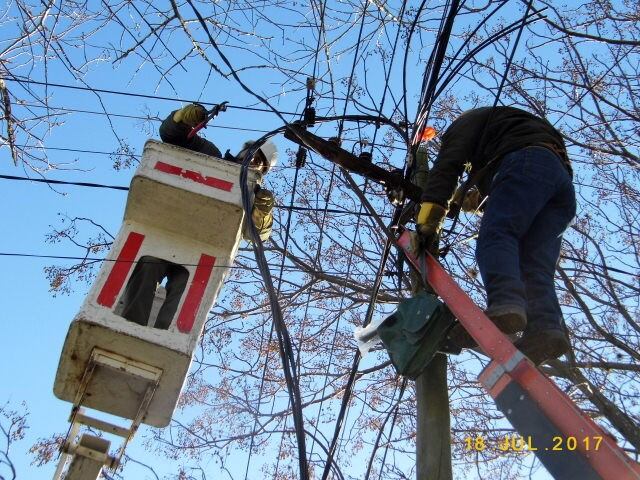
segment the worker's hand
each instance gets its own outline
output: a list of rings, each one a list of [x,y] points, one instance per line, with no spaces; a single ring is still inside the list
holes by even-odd
[[[460,198],[463,194],[463,185],[456,190],[453,198],[452,203],[459,205],[462,211],[467,212],[477,213],[478,210],[482,202],[483,198],[478,189],[474,187],[468,189],[466,193],[464,194],[464,198]]]
[[[446,209],[438,204],[424,201],[421,205],[416,224],[421,243],[425,249],[432,253],[437,253],[437,245],[444,218],[446,214]]]
[[[205,120],[207,115],[207,111],[202,105],[198,104],[190,104],[175,112],[173,116],[174,122],[178,123],[182,123],[187,125],[193,128],[194,127]]]
[[[254,208],[266,214],[271,213],[274,205],[274,196],[272,192],[268,190],[264,189],[260,189],[255,195],[254,204]]]

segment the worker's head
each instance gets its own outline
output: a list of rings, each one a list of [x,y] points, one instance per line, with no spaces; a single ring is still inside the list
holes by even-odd
[[[258,171],[263,174],[266,174],[277,162],[278,155],[276,146],[272,142],[268,140],[260,146],[258,150],[255,153],[250,163],[249,167]],[[255,141],[249,141],[244,143],[242,150],[237,156],[241,161],[243,159],[248,149],[254,145]]]

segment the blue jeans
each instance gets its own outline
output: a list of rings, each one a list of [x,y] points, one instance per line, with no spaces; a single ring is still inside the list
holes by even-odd
[[[508,154],[504,157],[491,184],[488,201],[481,224],[476,249],[476,258],[486,290],[488,307],[511,306],[525,308],[528,324],[527,331],[561,327],[563,323],[561,311],[554,285],[555,268],[560,254],[562,235],[572,222],[576,212],[575,192],[570,175],[559,157],[549,150],[541,147],[528,147]]]

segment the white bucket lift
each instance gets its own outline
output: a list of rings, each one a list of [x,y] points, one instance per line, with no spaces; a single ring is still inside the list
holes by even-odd
[[[105,424],[118,430],[118,435],[130,438],[140,422],[162,428],[170,422],[207,315],[215,300],[237,252],[242,235],[244,216],[239,181],[241,166],[236,164],[156,141],[150,140],[145,145],[141,162],[132,179],[122,226],[81,309],[71,324],[63,347],[54,385],[55,396],[74,403],[71,419],[73,429],[81,406],[133,420],[130,430]],[[120,317],[125,289],[140,257],[152,257],[184,267],[188,273],[188,280],[179,300],[176,312],[167,329],[153,328],[158,306],[163,301],[159,291],[147,327]],[[81,415],[81,423],[93,426],[100,421]],[[257,173],[249,172],[249,187],[252,192],[257,179]],[[73,439],[68,438],[64,445],[73,445]],[[77,446],[83,451],[82,441]]]

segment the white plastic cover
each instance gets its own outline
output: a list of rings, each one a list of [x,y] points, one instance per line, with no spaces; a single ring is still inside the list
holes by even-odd
[[[387,320],[388,316],[384,316],[372,321],[365,327],[356,327],[354,330],[354,337],[358,343],[358,347],[363,358],[368,354],[372,347],[380,341],[377,330],[382,323]]]

